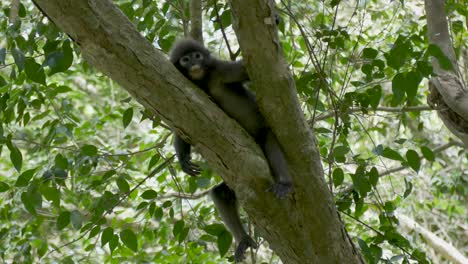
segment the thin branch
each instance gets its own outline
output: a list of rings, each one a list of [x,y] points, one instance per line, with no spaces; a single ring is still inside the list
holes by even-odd
[[[10,13],[9,19],[11,24],[14,24],[16,21],[18,17],[20,1],[18,0],[12,0],[11,4]]]
[[[372,111],[391,112],[395,113],[412,112],[431,111],[436,110],[431,107],[426,105],[421,105],[423,106],[405,107],[400,108],[396,107],[377,107],[376,109],[355,107],[349,109],[343,114],[351,114],[357,112],[363,112],[364,110],[368,111]],[[320,115],[315,118],[316,121],[320,121],[333,117],[335,117],[335,112],[337,111],[331,111],[327,113],[325,113]],[[311,123],[311,120],[308,122]]]
[[[433,149],[433,152],[434,154],[439,153],[453,146],[463,146],[463,143],[458,141],[450,140],[449,142],[445,144]],[[381,173],[379,173],[380,177],[386,176],[405,169],[409,167],[410,166],[400,166],[402,167],[393,168]]]
[[[235,61],[240,52],[240,48],[238,51],[239,52],[233,53],[233,52],[231,48],[224,29],[217,5],[217,1],[215,0],[214,1],[214,8],[216,16],[216,21],[219,25],[225,42],[230,56],[231,61]]]
[[[464,148],[464,144],[460,141],[450,140],[449,142],[445,144],[435,148],[431,151],[435,154],[439,153],[453,146],[458,146],[462,148]],[[409,166],[402,166],[390,169],[389,169],[383,172],[379,172],[379,178],[385,176],[387,176],[399,171],[409,168]],[[340,193],[347,193],[353,190],[354,186],[351,184],[340,191]]]
[[[162,200],[174,198],[182,199],[193,200],[199,199],[205,196],[210,193],[211,187],[210,189],[197,193],[191,194],[179,192],[175,193],[168,193],[164,195],[160,196],[159,196],[155,199]]]

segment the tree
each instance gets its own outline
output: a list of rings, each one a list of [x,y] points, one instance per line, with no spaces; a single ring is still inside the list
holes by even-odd
[[[233,240],[227,231],[213,220],[212,207],[199,203],[194,208],[183,204],[179,198],[193,199],[203,197],[206,192],[194,193],[199,188],[206,188],[214,183],[212,172],[208,167],[202,178],[177,180],[173,157],[164,147],[170,137],[170,127],[189,139],[213,170],[233,188],[256,231],[268,244],[284,263],[362,263],[361,252],[367,262],[375,263],[382,259],[397,261],[399,257],[424,263],[427,256],[398,232],[395,210],[412,191],[412,179],[403,178],[403,192],[383,197],[379,190],[384,176],[409,168],[417,172],[421,170],[422,158],[427,160],[429,172],[434,170],[435,155],[444,150],[424,145],[431,139],[410,140],[399,138],[396,142],[407,150],[404,155],[387,142],[366,148],[365,143],[392,130],[389,123],[377,121],[376,134],[369,129],[357,136],[359,120],[351,120],[354,114],[378,111],[399,113],[399,119],[413,136],[425,126],[411,120],[421,118],[418,113],[432,109],[422,104],[418,90],[423,79],[434,76],[429,61],[429,55],[436,57],[439,63],[447,57],[444,49],[427,45],[421,32],[405,39],[403,33],[395,39],[391,50],[370,48],[360,43],[362,35],[352,35],[344,27],[338,12],[342,6],[337,1],[325,6],[334,10],[310,22],[305,16],[317,8],[308,9],[306,4],[283,2],[278,7],[288,20],[280,24],[280,37],[273,25],[273,2],[232,0],[227,4],[208,1],[204,7],[214,22],[213,31],[222,36],[232,60],[240,53],[232,51],[233,34],[226,33],[232,22],[261,109],[285,150],[294,180],[294,195],[281,202],[264,190],[272,182],[269,169],[259,148],[237,123],[228,117],[201,91],[180,75],[161,52],[151,44],[155,40],[166,53],[180,31],[188,34],[188,24],[192,23],[191,35],[201,40],[200,1],[172,1],[156,3],[149,1],[94,1],[34,0],[35,4],[48,19],[44,24],[31,7],[13,2],[8,11],[12,22],[16,12],[22,18],[31,13],[36,26],[29,29],[17,21],[7,28],[9,59],[15,63],[7,82],[2,76],[2,122],[7,128],[1,141],[9,150],[11,162],[19,175],[13,181],[0,178],[0,190],[18,197],[5,200],[11,205],[20,200],[32,221],[20,223],[31,232],[27,241],[15,244],[28,254],[14,259],[29,262],[40,256],[45,259],[59,253],[52,247],[76,247],[75,251],[93,251],[100,247],[91,241],[97,238],[114,254],[100,254],[110,261],[129,260],[172,262],[197,260],[208,263],[215,257],[201,241],[215,242],[222,258]],[[119,116],[128,129],[137,106],[126,99],[119,104],[96,114],[98,118],[94,123],[84,122],[73,112],[73,93],[66,83],[66,76],[78,72],[99,86],[105,82],[87,63],[116,82],[144,107],[142,118],[152,120],[158,143],[142,141],[145,131],[138,131],[139,137],[125,137],[123,147],[95,137],[91,128],[102,126]],[[60,242],[37,240],[45,234],[37,228],[46,219],[53,220],[58,230],[68,230],[69,223],[81,233],[67,242],[68,232],[61,233]],[[378,159],[392,160],[402,166],[395,169],[378,170]],[[133,209],[145,219],[143,227],[125,219]],[[7,224],[0,232],[14,240],[15,224]],[[170,175],[177,193],[166,193]],[[355,224],[347,223],[351,236],[345,231],[340,214]],[[382,252],[386,248],[403,253],[394,257]],[[28,153],[28,170],[23,170],[23,152]],[[4,209],[5,214],[24,215],[20,210]],[[361,71],[334,70],[334,64]],[[148,162],[147,175],[142,176],[141,162]],[[81,97],[77,108],[88,111],[88,107]],[[118,153],[123,149],[133,149],[140,145],[134,153]],[[25,127],[25,136],[17,136],[20,127]],[[462,144],[456,141],[450,141],[445,148]],[[392,79],[391,92],[383,83]],[[54,101],[62,94],[60,108]],[[59,118],[50,118],[51,108]],[[20,140],[33,146],[18,146]],[[53,23],[72,40],[59,33]],[[143,153],[143,158],[131,158],[138,153]],[[6,55],[1,55],[0,62],[5,64]],[[75,62],[82,56],[84,65]],[[94,104],[106,103],[94,98]],[[320,134],[317,140],[311,128]],[[322,160],[329,168],[323,171]],[[306,30],[304,23],[315,28]],[[32,114],[35,107],[41,114]],[[358,250],[351,241],[358,241]],[[31,140],[35,134],[40,142]],[[328,173],[328,185],[323,173]],[[160,249],[172,252],[166,255]],[[176,253],[184,248],[185,254]],[[310,42],[315,38],[319,44]]]

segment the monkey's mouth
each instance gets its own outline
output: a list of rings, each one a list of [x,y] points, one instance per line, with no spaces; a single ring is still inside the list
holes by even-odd
[[[204,69],[199,65],[195,65],[190,68],[189,73],[190,77],[194,80],[199,80],[203,79],[204,75]]]

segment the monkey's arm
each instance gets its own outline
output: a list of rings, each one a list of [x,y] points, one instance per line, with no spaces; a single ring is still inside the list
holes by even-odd
[[[179,161],[179,163],[181,167],[184,172],[191,176],[195,176],[200,174],[201,170],[199,166],[191,162],[191,145],[183,140],[183,139],[176,134],[174,132],[174,148],[175,146],[176,155]]]
[[[243,61],[237,61],[233,62],[229,61],[218,61],[218,67],[216,67],[217,70],[216,75],[222,83],[228,83],[241,82],[250,80],[246,69]]]

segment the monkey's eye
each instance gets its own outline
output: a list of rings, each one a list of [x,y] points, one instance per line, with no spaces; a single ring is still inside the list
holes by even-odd
[[[199,60],[203,59],[203,55],[199,52],[195,52],[194,55],[195,59]]]
[[[190,62],[190,58],[187,56],[183,56],[185,57],[182,57],[179,61],[181,65],[186,65]]]

